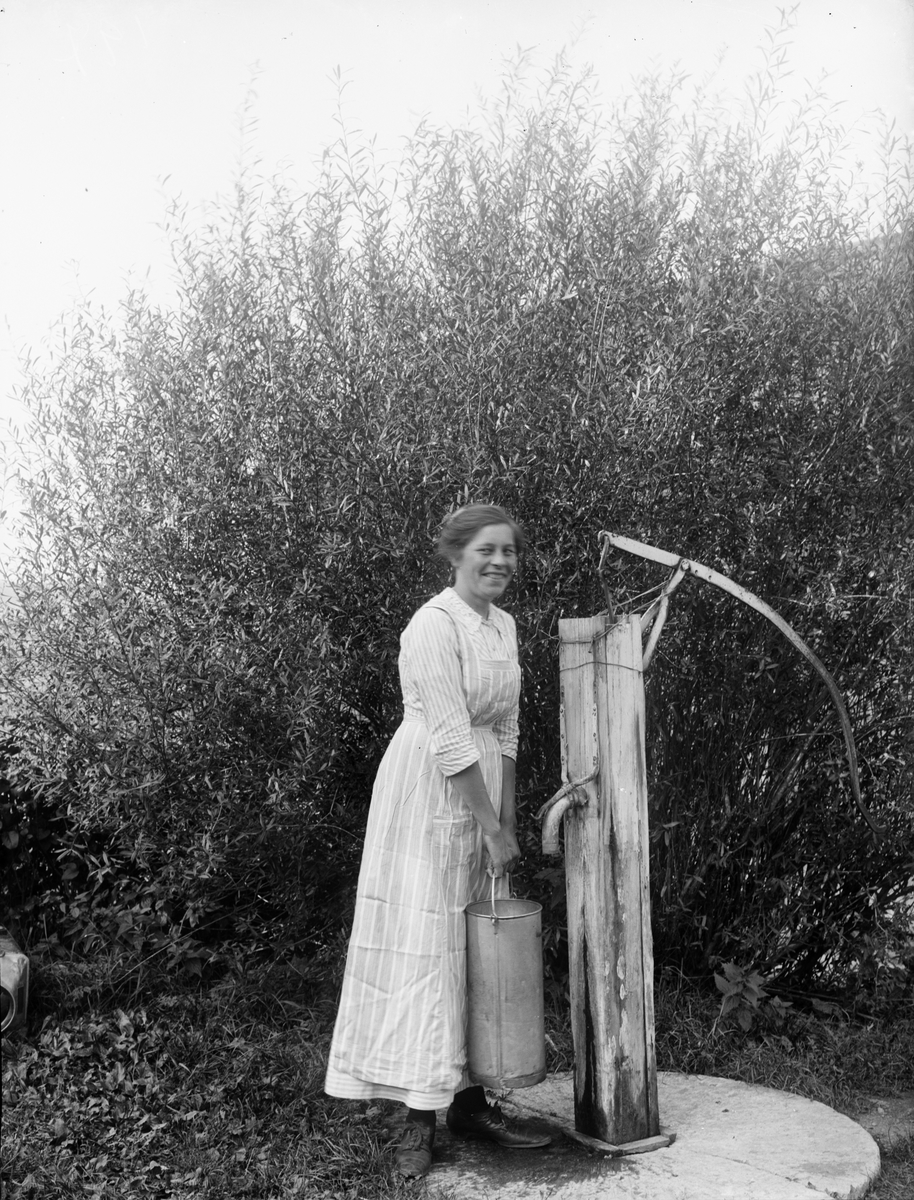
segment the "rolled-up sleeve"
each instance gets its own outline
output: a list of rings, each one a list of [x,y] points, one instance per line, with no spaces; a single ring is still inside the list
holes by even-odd
[[[442,773],[451,776],[480,760],[480,754],[473,737],[463,684],[458,639],[453,622],[446,612],[430,607],[418,611],[403,634],[402,647],[407,659],[409,682],[417,692],[424,719],[430,734],[432,752]]]

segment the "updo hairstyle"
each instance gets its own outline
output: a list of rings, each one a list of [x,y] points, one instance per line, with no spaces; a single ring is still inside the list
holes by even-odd
[[[436,554],[452,563],[480,530],[488,526],[506,524],[511,528],[518,554],[523,549],[525,541],[523,530],[501,507],[487,504],[472,504],[461,508],[448,515],[442,523],[437,541]]]

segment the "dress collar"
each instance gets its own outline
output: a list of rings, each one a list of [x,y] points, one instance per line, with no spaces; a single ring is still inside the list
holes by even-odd
[[[490,605],[488,618],[484,618],[461,598],[453,587],[449,587],[440,593],[438,598],[444,601],[451,612],[469,628],[475,632],[482,625],[495,624],[494,615],[498,610],[496,606]]]

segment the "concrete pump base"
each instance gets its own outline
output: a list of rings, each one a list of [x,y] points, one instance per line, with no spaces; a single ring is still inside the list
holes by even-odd
[[[662,1073],[657,1076],[662,1132],[677,1135],[673,1145],[642,1154],[613,1158],[589,1151],[563,1136],[556,1126],[573,1124],[573,1083],[571,1073],[552,1076],[537,1086],[513,1093],[502,1104],[506,1114],[523,1117],[555,1131],[553,1145],[542,1151],[509,1151],[488,1143],[462,1142],[451,1137],[440,1114],[433,1167],[428,1179],[428,1197],[444,1200],[675,1200],[854,1200],[863,1196],[880,1171],[880,1152],[873,1138],[861,1125],[823,1104],[785,1092],[719,1078]]]

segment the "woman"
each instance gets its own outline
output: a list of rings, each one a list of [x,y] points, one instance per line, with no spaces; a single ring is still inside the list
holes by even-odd
[[[330,1095],[361,1099],[377,1097],[401,1100],[409,1109],[396,1156],[397,1170],[406,1177],[425,1176],[431,1165],[437,1108],[447,1107],[447,1126],[457,1136],[483,1138],[509,1148],[547,1146],[551,1138],[516,1122],[508,1123],[498,1107],[487,1104],[483,1087],[471,1085],[466,1069],[465,906],[491,893],[487,868],[498,878],[511,871],[518,861],[514,793],[520,677],[514,620],[494,605],[510,583],[523,542],[522,531],[501,507],[473,504],[451,514],[442,527],[437,550],[454,568],[454,583],[417,611],[402,635],[399,665],[405,715],[380,765],[370,807],[351,938],[325,1086]]]

